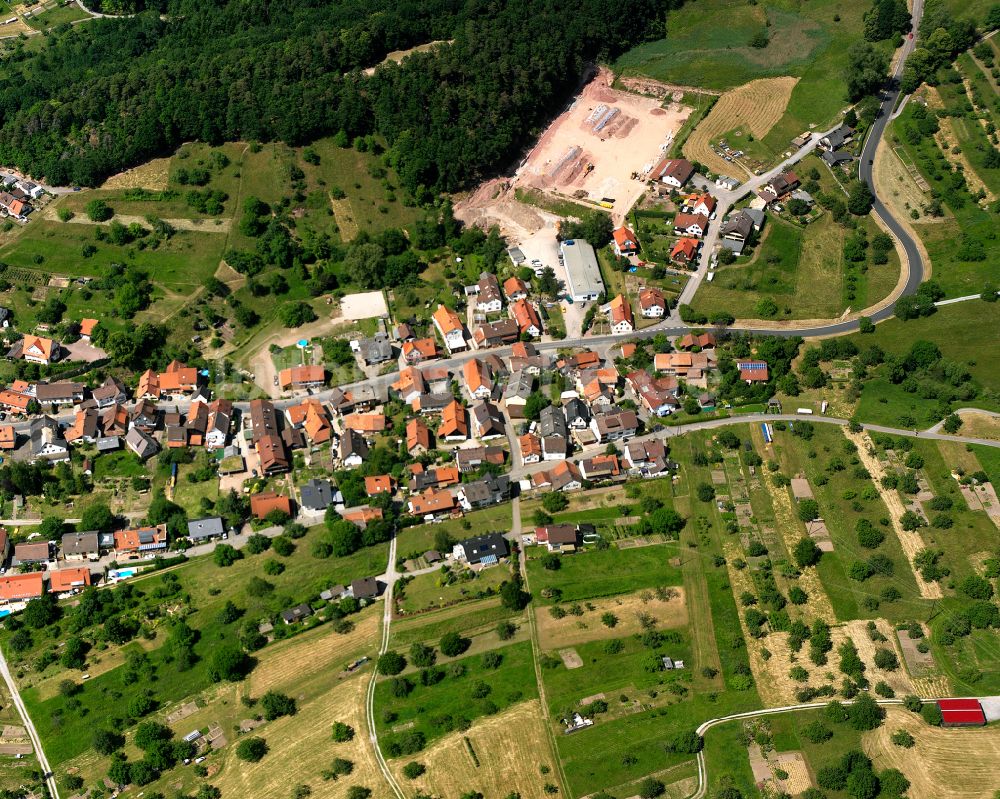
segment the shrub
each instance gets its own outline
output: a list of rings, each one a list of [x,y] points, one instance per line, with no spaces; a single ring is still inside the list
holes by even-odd
[[[332,737],[335,742],[342,743],[348,742],[353,740],[355,736],[355,731],[353,727],[342,722],[334,722],[332,729]]]
[[[403,767],[402,772],[407,779],[416,779],[425,773],[426,767],[421,763],[412,760]]]
[[[236,754],[239,759],[248,762],[258,762],[266,755],[269,750],[266,741],[262,738],[254,736],[243,739],[236,747]]]
[[[382,674],[391,676],[396,675],[402,672],[406,666],[406,658],[393,650],[389,650],[379,657],[377,663],[377,669]]]

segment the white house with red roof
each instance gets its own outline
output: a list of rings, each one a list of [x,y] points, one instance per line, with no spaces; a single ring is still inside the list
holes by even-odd
[[[639,244],[635,233],[624,225],[614,230],[613,235],[614,242],[613,246],[616,255],[620,257],[638,253],[639,249]]]

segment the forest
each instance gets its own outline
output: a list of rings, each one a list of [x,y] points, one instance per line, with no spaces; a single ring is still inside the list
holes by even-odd
[[[274,7],[266,0],[192,2],[188,0],[133,1],[122,10],[137,10],[135,16],[55,29],[40,50],[17,45],[0,76],[0,161],[52,184],[94,186],[111,174],[171,151],[184,141],[281,140],[297,146],[328,134],[384,136],[403,184],[419,198],[429,191],[453,191],[503,169],[556,112],[578,83],[588,61],[611,58],[641,40],[662,33],[667,6],[679,0],[400,0],[347,0],[337,3],[297,0]],[[364,76],[362,69],[380,62],[387,52],[439,39],[453,40],[452,45],[410,57],[403,65]]]

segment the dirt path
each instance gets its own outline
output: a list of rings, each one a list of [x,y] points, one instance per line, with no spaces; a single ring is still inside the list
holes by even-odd
[[[919,531],[909,532],[903,530],[899,521],[905,510],[902,500],[894,489],[887,489],[882,486],[881,479],[887,472],[880,460],[869,452],[869,448],[873,446],[869,437],[863,433],[852,433],[844,427],[844,435],[856,445],[859,458],[872,477],[872,481],[879,492],[890,513],[892,524],[912,570],[922,597],[934,599],[943,597],[943,591],[938,583],[925,581],[913,563],[913,559],[925,546]]]
[[[169,218],[162,220],[178,230],[228,234],[230,230],[231,218],[206,219]],[[144,216],[137,215],[116,213],[112,219],[105,222],[95,222],[85,216],[77,215],[68,220],[68,224],[78,224],[108,226],[115,222],[125,225],[136,223],[144,227],[149,225]],[[55,208],[50,206],[43,214],[43,218],[50,221],[59,221]]]

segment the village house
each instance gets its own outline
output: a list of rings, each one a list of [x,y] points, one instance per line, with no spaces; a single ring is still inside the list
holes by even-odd
[[[282,389],[286,391],[291,390],[301,390],[323,386],[325,382],[325,368],[321,365],[302,365],[284,369],[279,372],[279,382]]]
[[[712,333],[704,333],[696,335],[689,333],[675,340],[675,347],[680,350],[689,350],[696,347],[702,350],[707,349],[714,349],[716,346],[716,336]]]
[[[338,456],[344,468],[355,468],[362,465],[369,452],[369,447],[364,437],[355,430],[346,430],[340,439],[338,447]]]
[[[519,436],[518,445],[520,450],[522,463],[527,464],[540,462],[542,458],[541,440],[537,435],[529,433]]]
[[[628,442],[624,448],[625,452],[624,458],[631,470],[639,472],[646,476],[657,476],[663,473],[667,467],[667,449],[663,441],[656,439],[645,441]]]
[[[520,334],[520,327],[515,319],[501,319],[494,322],[485,323],[478,326],[473,333],[473,338],[478,348],[490,348],[512,343],[517,341]]]
[[[430,430],[422,419],[418,418],[412,418],[407,422],[406,431],[406,441],[408,454],[412,457],[417,457],[432,449],[432,442]]]
[[[820,138],[819,143],[819,147],[828,151],[837,150],[850,141],[854,131],[852,127],[842,123],[839,127]]]
[[[89,343],[98,324],[99,324],[99,320],[92,318],[83,318],[80,323],[80,335],[81,339]]]
[[[710,217],[715,210],[716,202],[715,198],[710,194],[706,192],[692,194],[684,198],[682,202],[682,210],[686,213]]]
[[[639,253],[639,244],[635,233],[627,227],[623,225],[613,231],[613,246],[616,256],[622,257]]]
[[[62,536],[61,543],[61,552],[62,558],[68,561],[83,561],[88,560],[95,561],[99,559],[101,550],[99,533],[95,531],[89,532],[67,533]]]
[[[546,488],[553,491],[572,491],[582,489],[583,479],[578,467],[571,460],[566,460],[559,463],[550,470],[534,473],[531,477],[531,487],[536,490]]]
[[[50,544],[46,541],[40,541],[38,542],[22,542],[15,545],[11,563],[12,568],[24,564],[42,564],[48,562],[50,558]]]
[[[385,363],[392,359],[393,353],[391,343],[387,335],[382,332],[377,332],[371,337],[367,337],[352,343],[352,347],[356,346],[360,356],[366,365],[373,366]]]
[[[468,424],[466,418],[466,409],[458,401],[453,399],[443,410],[441,414],[442,418],[436,434],[438,439],[450,442],[462,441],[468,439]]]
[[[502,400],[509,415],[513,418],[522,418],[524,406],[533,391],[534,381],[531,375],[521,371],[516,371],[511,374],[503,393]]]
[[[41,597],[44,592],[44,572],[30,572],[23,574],[15,574],[0,578],[0,601],[7,603],[18,602]]]
[[[208,517],[191,520],[187,524],[187,536],[189,540],[195,543],[207,541],[222,538],[225,533],[225,526],[221,517]]]
[[[315,512],[325,511],[335,500],[336,496],[334,486],[329,480],[313,478],[300,486],[300,504],[303,509]]]
[[[262,520],[274,511],[278,511],[290,518],[294,517],[293,501],[290,497],[271,491],[251,494],[251,514],[256,518]]]
[[[488,272],[481,272],[477,287],[477,293],[476,310],[482,313],[497,313],[501,311],[503,306],[503,299],[500,286],[496,276]]]
[[[378,496],[383,494],[391,496],[394,492],[394,482],[392,476],[386,474],[382,475],[366,476],[364,482],[366,495],[370,497]]]
[[[472,416],[476,438],[483,441],[506,437],[506,433],[504,416],[497,406],[485,400],[472,408]]]
[[[569,448],[567,420],[561,409],[550,404],[540,412],[537,431],[541,439],[543,460],[547,461],[556,460],[563,460],[567,457]]]
[[[436,341],[432,338],[423,338],[405,341],[402,346],[402,356],[406,363],[411,365],[415,365],[438,357],[438,350]]]
[[[735,364],[739,372],[739,379],[749,384],[756,383],[766,383],[769,379],[769,372],[768,365],[765,361],[753,360],[738,360]]]
[[[16,449],[17,437],[15,428],[11,425],[0,425],[0,450],[8,451]]]
[[[460,472],[457,466],[440,466],[425,470],[421,463],[410,465],[412,476],[408,486],[409,490],[413,493],[420,493],[430,489],[440,489],[459,484],[461,480]]]
[[[144,432],[151,433],[155,431],[159,423],[159,412],[155,403],[150,400],[137,400],[134,404],[129,416],[131,426],[138,428]]]
[[[482,446],[461,448],[455,449],[456,466],[461,474],[477,471],[486,463],[501,467],[505,464],[506,455],[505,450],[497,445]]]
[[[554,524],[535,528],[534,533],[536,544],[546,546],[549,552],[573,552],[577,548],[579,535],[576,525],[570,524]]]
[[[354,430],[368,437],[386,431],[387,421],[386,416],[382,413],[354,413],[346,415],[342,417],[342,425],[345,430]]]
[[[678,409],[680,405],[677,395],[679,384],[675,378],[667,378],[655,379],[645,370],[636,370],[626,375],[626,380],[640,403],[650,413],[659,417],[664,417]]]
[[[22,359],[28,362],[47,365],[58,359],[59,345],[51,339],[33,335],[27,335],[15,342],[8,354],[8,358],[15,360]]]
[[[514,276],[507,279],[503,284],[503,288],[508,300],[512,302],[518,300],[527,298],[529,294],[528,285],[518,277]]]
[[[166,550],[168,545],[168,535],[166,525],[162,524],[155,526],[138,527],[114,532],[114,550],[116,556],[149,553]]]
[[[461,319],[455,312],[440,303],[432,316],[433,324],[442,338],[449,353],[466,350],[467,346],[464,334],[464,329]]]
[[[98,408],[105,408],[112,405],[125,403],[127,400],[127,394],[124,385],[114,377],[108,376],[101,386],[91,392],[91,396]]]
[[[457,502],[452,493],[446,490],[428,489],[425,493],[412,495],[407,502],[407,510],[410,515],[420,517],[427,521],[450,514],[457,508]]]
[[[92,444],[98,436],[98,412],[92,408],[76,411],[73,424],[66,429],[64,436],[67,443],[74,444],[79,442]]]
[[[69,461],[70,457],[68,444],[58,423],[49,416],[41,416],[31,420],[29,427],[30,451],[31,461],[36,463],[40,461],[55,463]]]
[[[159,374],[159,388],[161,395],[178,393],[185,394],[191,394],[198,389],[199,374],[196,368],[187,366],[176,360],[172,360],[165,371]]]
[[[233,408],[233,403],[229,400],[219,398],[208,405],[208,417],[204,440],[205,447],[210,450],[214,450],[224,448],[228,440],[229,431]]]
[[[86,387],[83,383],[65,381],[50,383],[39,382],[35,387],[35,399],[42,407],[49,407],[59,405],[73,405],[83,400]]]
[[[776,176],[758,190],[757,195],[766,203],[770,203],[784,198],[793,192],[799,185],[800,181],[797,175],[793,172],[789,171]]]
[[[409,404],[428,390],[422,371],[414,367],[408,366],[400,370],[398,378],[390,387],[404,403]]]
[[[509,360],[511,373],[523,372],[530,375],[537,376],[550,365],[548,356],[539,353],[533,342],[517,342],[512,347],[511,356]]]
[[[700,214],[678,213],[674,219],[674,231],[678,234],[684,234],[700,238],[704,236],[709,223],[709,216]]]
[[[646,318],[659,318],[665,315],[667,308],[667,302],[662,292],[656,288],[646,288],[640,291],[639,298],[639,303],[641,315]]]
[[[659,181],[671,188],[682,188],[694,173],[694,166],[685,159],[664,159],[657,164],[650,173],[649,178],[654,181]]]
[[[289,471],[291,464],[284,442],[281,436],[282,429],[273,403],[268,400],[258,399],[250,401],[250,410],[252,441],[260,460],[261,472],[264,476]]]
[[[185,426],[187,433],[188,445],[195,447],[204,446],[206,433],[208,428],[209,412],[208,402],[197,400],[190,404]]]
[[[478,358],[471,358],[463,363],[463,374],[466,390],[473,399],[488,399],[492,392],[492,386],[493,380],[488,368]]]
[[[521,299],[510,304],[510,311],[511,315],[518,325],[522,335],[528,335],[532,337],[537,337],[541,336],[543,329],[540,317],[534,306],[526,299]]]
[[[637,434],[639,423],[635,411],[616,411],[604,414],[595,415],[591,421],[591,430],[600,444],[621,440],[633,437]]]
[[[577,397],[571,397],[563,404],[563,412],[568,428],[572,430],[588,429],[591,417],[590,409],[584,401]]]
[[[133,426],[128,432],[125,437],[125,444],[126,448],[133,452],[141,461],[145,461],[156,454],[159,450],[159,445],[150,435],[138,426]]]
[[[471,566],[483,566],[496,565],[500,560],[509,557],[510,551],[506,539],[500,533],[489,533],[464,540],[455,544],[453,548],[453,557],[456,561],[465,562]]]
[[[635,328],[633,313],[629,300],[623,295],[619,294],[603,309],[608,315],[612,334],[628,334],[634,332]]]
[[[687,266],[696,261],[700,243],[697,239],[685,236],[677,240],[671,249],[670,256],[671,260],[682,265]]]
[[[498,475],[488,474],[481,479],[463,484],[458,491],[457,499],[464,510],[470,511],[509,500],[511,485],[509,476],[505,474]]]
[[[353,598],[359,601],[370,601],[376,599],[380,593],[379,585],[375,577],[368,576],[364,578],[356,579],[351,582],[350,589],[350,593]]]
[[[585,480],[594,482],[616,478],[620,475],[619,463],[616,454],[594,456],[580,461],[579,465],[581,473]]]

